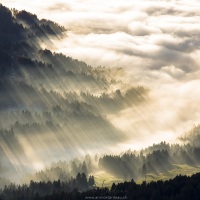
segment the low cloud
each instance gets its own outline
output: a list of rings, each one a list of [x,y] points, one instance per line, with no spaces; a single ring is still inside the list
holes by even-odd
[[[162,32],[160,29],[152,26],[150,26],[147,24],[142,24],[139,22],[134,22],[130,23],[128,28],[129,28],[131,34],[137,36],[143,36],[147,35],[158,34]]]

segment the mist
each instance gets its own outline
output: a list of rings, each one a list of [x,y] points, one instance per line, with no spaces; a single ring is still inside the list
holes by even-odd
[[[29,171],[44,169],[45,164],[60,159],[69,160],[79,155],[102,153],[108,152],[115,153],[129,149],[140,149],[161,141],[166,141],[172,143],[179,142],[179,137],[192,128],[194,124],[199,124],[200,110],[198,104],[200,99],[199,78],[200,73],[199,60],[199,12],[198,1],[147,1],[127,1],[113,0],[108,2],[104,0],[100,2],[96,0],[70,1],[50,1],[46,2],[34,1],[27,4],[25,0],[13,1],[1,0],[2,5],[21,10],[25,9],[37,15],[39,19],[49,19],[58,23],[68,29],[59,38],[53,37],[49,43],[38,40],[38,44],[44,49],[37,56],[37,60],[61,66],[56,72],[59,76],[59,80],[55,78],[49,65],[49,74],[40,74],[40,70],[33,75],[29,69],[20,72],[22,77],[28,83],[20,83],[21,80],[8,82],[7,87],[1,91],[8,91],[1,100],[5,103],[12,106],[11,113],[7,122],[0,125],[3,130],[12,128],[17,137],[13,136],[11,131],[10,136],[14,142],[14,148],[18,150],[19,157],[9,149],[9,140],[1,142],[7,157],[17,170],[23,171],[24,167]],[[64,62],[70,62],[75,68],[68,66],[69,74],[64,68]],[[18,61],[20,66],[26,65],[26,59]],[[27,111],[31,113],[30,119],[22,115]],[[9,104],[5,99],[16,99]],[[6,115],[2,110],[1,118],[5,119]],[[17,86],[18,92],[9,89]],[[53,54],[45,50],[46,48],[52,50]],[[78,63],[76,59],[88,63]],[[95,135],[99,135],[97,143]],[[23,167],[17,168],[23,162]],[[37,133],[33,131],[37,126]],[[27,88],[24,93],[24,84]],[[17,116],[12,119],[13,113]],[[62,107],[56,107],[58,103]],[[82,140],[87,141],[83,145]],[[19,111],[15,114],[17,107]],[[5,166],[10,165],[9,161]],[[141,85],[143,89],[137,87]],[[77,133],[81,133],[81,137]]]

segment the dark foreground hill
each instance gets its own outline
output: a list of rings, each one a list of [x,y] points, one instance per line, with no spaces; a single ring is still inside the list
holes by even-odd
[[[91,176],[88,182],[84,175],[77,175],[77,178],[68,183],[69,184],[58,181],[44,183],[40,182],[40,183],[31,182],[29,186],[24,185],[20,186],[11,185],[7,187],[1,192],[0,199],[3,200],[9,199],[10,200],[23,200],[27,199],[32,200],[73,200],[96,199],[119,199],[142,200],[199,200],[200,192],[200,173],[188,177],[180,175],[171,180],[165,181],[159,180],[161,181],[147,183],[137,184],[132,180],[131,182],[126,182],[112,185],[111,189],[105,188],[97,188],[91,189],[84,191],[80,191],[88,188],[88,185],[92,186],[93,181]],[[72,188],[69,188],[73,185],[74,187],[73,191],[69,192]],[[80,188],[81,184],[83,186]]]

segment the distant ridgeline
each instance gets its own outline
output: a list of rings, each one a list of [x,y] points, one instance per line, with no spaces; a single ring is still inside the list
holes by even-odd
[[[121,68],[110,68],[100,67],[94,68],[81,61],[76,60],[61,54],[54,53],[47,49],[42,49],[42,45],[49,46],[50,49],[53,44],[51,39],[58,40],[67,34],[65,28],[49,20],[39,20],[37,16],[25,11],[18,11],[14,9],[9,9],[0,4],[0,111],[0,160],[1,166],[0,171],[2,177],[11,178],[30,171],[36,162],[36,169],[38,166],[36,161],[49,162],[56,159],[60,159],[60,155],[64,156],[66,152],[71,152],[65,156],[71,155],[81,149],[91,149],[103,146],[114,144],[125,139],[125,135],[119,130],[115,128],[106,116],[109,114],[114,114],[130,106],[137,105],[147,102],[149,89],[139,86],[133,86],[129,84],[123,83],[120,79],[124,72]]]
[[[165,142],[159,143],[137,152],[128,151],[119,155],[105,155],[98,157],[93,158],[88,155],[82,160],[76,159],[70,162],[62,161],[52,163],[50,167],[41,171],[26,177],[25,182],[30,182],[30,180],[37,181],[43,180],[44,181],[51,181],[59,179],[62,181],[70,180],[70,176],[74,177],[79,173],[85,173],[87,176],[96,172],[104,171],[111,176],[122,181],[128,181],[132,179],[138,181],[142,181],[146,179],[149,182],[153,180],[174,178],[178,174],[192,175],[193,173],[200,172],[200,126],[197,126],[190,131],[184,139],[185,143],[184,145],[176,144],[169,144]],[[107,183],[109,178],[105,175],[104,179]]]
[[[155,178],[159,179],[164,177],[166,179],[173,177],[177,174],[192,174],[200,171],[200,145],[197,146],[192,143],[187,143],[186,145],[172,144],[172,145],[162,142],[161,144],[155,145],[144,150],[141,150],[140,153],[128,152],[123,154],[119,156],[108,155],[104,155],[99,161],[99,168],[108,172],[108,173],[113,175],[124,180],[130,180],[132,177],[136,180],[140,179],[141,180],[147,179],[149,182]],[[197,142],[200,142],[199,137]],[[188,170],[187,168],[190,166]]]

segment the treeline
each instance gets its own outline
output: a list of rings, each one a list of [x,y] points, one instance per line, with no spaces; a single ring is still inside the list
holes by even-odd
[[[7,199],[12,200],[16,199],[20,200],[35,199],[56,193],[61,193],[66,192],[64,193],[69,193],[73,191],[78,191],[80,192],[91,189],[95,187],[95,181],[94,176],[89,175],[88,179],[85,173],[78,173],[76,177],[74,178],[71,177],[70,180],[64,182],[59,180],[49,181],[46,182],[42,181],[38,182],[30,181],[29,185],[25,184],[21,185],[9,184],[11,185],[6,185],[3,190],[0,191],[0,199]]]
[[[67,30],[62,26],[61,26],[54,22],[45,19],[41,20],[38,19],[37,16],[25,11],[26,10],[20,11],[15,10],[17,9],[9,9],[0,4],[0,16],[1,20],[0,31],[0,38],[1,44],[0,46],[2,46],[8,50],[11,47],[12,43],[18,41],[26,39],[30,39],[34,41],[39,40],[37,39],[47,38],[48,40],[48,36],[58,36],[62,34],[62,33]]]
[[[192,199],[196,200],[199,198],[200,192],[199,187],[200,189],[200,173],[196,174],[191,176],[192,177],[178,175],[173,179],[168,180],[164,181],[161,180],[156,182],[152,182],[148,183],[144,182],[140,185],[136,184],[134,181],[121,183],[117,184],[113,184],[110,192],[112,197],[113,195],[118,196],[126,196],[128,200],[129,199],[140,200],[172,200],[185,200]]]
[[[24,10],[20,11],[15,10],[17,9],[12,9],[13,15],[18,22],[19,23],[23,24],[26,28],[31,28],[36,35],[39,34],[40,37],[43,30],[43,33],[46,33],[52,35],[59,35],[63,32],[66,31],[65,27],[58,24],[49,20],[44,19],[40,20],[37,17],[37,16],[31,13]]]
[[[165,173],[172,169],[178,168],[178,165],[185,164],[192,166],[196,166],[200,164],[200,146],[195,145],[191,142],[184,145],[174,144],[168,144],[164,142],[159,143],[161,144],[154,145],[150,147],[139,152],[128,152],[121,155],[105,155],[99,159],[99,168],[103,169],[117,177],[123,178],[125,181],[132,178],[136,179],[140,178],[144,178],[145,174],[154,174]],[[199,138],[200,132],[194,136],[192,136],[196,138],[194,141],[199,144]]]
[[[123,178],[121,179],[128,180],[132,178],[136,179],[143,178],[144,178],[145,173],[153,173],[155,174],[161,172],[166,172],[171,169],[172,169],[174,163],[170,162],[170,157],[167,151],[163,150],[158,150],[144,156],[143,154],[138,155],[132,154],[134,153],[128,154],[126,154],[126,153],[121,156],[106,155],[99,159],[99,165],[100,169],[103,169],[116,177]]]
[[[111,93],[103,93],[100,95],[95,95],[83,92],[79,93],[73,92],[65,92],[63,95],[60,93],[52,90],[48,91],[44,88],[39,89],[22,81],[16,81],[0,80],[1,85],[0,90],[2,95],[0,98],[0,107],[2,111],[4,107],[5,108],[9,108],[15,110],[21,108],[28,108],[36,111],[43,108],[43,110],[48,109],[51,107],[60,107],[60,110],[65,110],[72,111],[76,107],[84,110],[87,106],[87,110],[94,114],[106,114],[112,112],[116,112],[127,107],[131,105],[137,105],[138,103],[145,102],[148,91],[142,87],[134,88],[134,87],[124,92],[117,90]]]
[[[150,200],[186,200],[191,199],[198,200],[200,193],[200,173],[198,173],[191,176],[191,177],[179,175],[172,179],[165,181],[159,180],[161,181],[147,183],[137,184],[132,180],[128,182],[113,184],[110,190],[107,188],[93,188],[95,184],[94,177],[90,176],[88,180],[84,174],[78,174],[76,178],[71,180],[66,183],[58,181],[43,183],[45,182],[34,183],[36,182],[31,181],[30,185],[17,186],[13,185],[7,186],[1,192],[0,199],[3,200],[7,199],[11,200],[27,200],[25,199],[34,200],[65,200],[63,199],[72,200],[97,199],[115,199]]]
[[[143,87],[132,87],[124,91],[119,89],[109,93],[104,92],[98,95],[98,94],[95,95],[85,91],[79,92],[70,92],[72,91],[65,92],[65,90],[51,90],[50,88],[52,83],[49,84],[49,90],[44,87],[44,85],[40,85],[40,87],[35,86],[24,81],[20,81],[7,79],[0,79],[0,91],[2,95],[0,97],[0,111],[5,110],[11,110],[30,109],[34,111],[40,110],[49,111],[52,107],[56,107],[61,111],[78,112],[82,110],[84,113],[88,110],[91,114],[98,115],[103,115],[109,113],[117,112],[129,106],[133,105],[137,105],[141,103],[146,101],[148,97],[148,90]]]
[[[50,166],[43,170],[37,172],[33,174],[28,174],[24,176],[23,181],[24,182],[29,182],[32,180],[37,182],[44,181],[46,182],[49,181],[59,180],[65,182],[70,180],[72,176],[73,177],[76,177],[77,174],[82,174],[84,173],[87,177],[94,172],[97,168],[97,166],[89,155],[88,155],[83,159],[84,161],[76,159],[74,159],[71,161],[70,162],[62,161],[55,162],[50,164]]]

